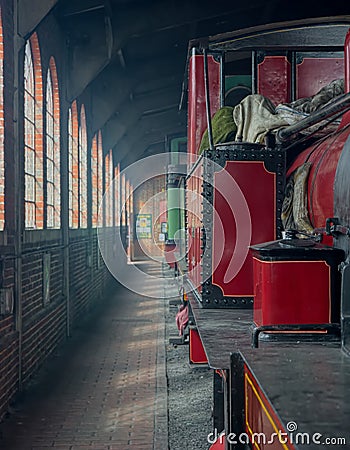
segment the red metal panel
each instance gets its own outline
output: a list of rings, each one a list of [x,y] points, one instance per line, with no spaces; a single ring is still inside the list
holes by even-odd
[[[240,236],[241,230],[237,229],[237,219],[242,213],[242,204],[240,199],[232,193],[228,203],[221,194],[224,190],[224,178],[221,171],[215,174],[214,181],[214,209],[218,214],[213,217],[213,268],[212,283],[220,287],[225,296],[253,296],[253,268],[252,257],[250,251],[242,263],[241,268],[233,279],[227,283],[223,282],[233,254],[236,250],[236,258],[246,252],[247,246],[241,248]],[[249,245],[275,240],[276,208],[275,201],[276,195],[275,174],[266,170],[263,161],[228,161],[225,168],[237,183],[248,207],[251,221],[251,241]],[[223,246],[220,230],[223,226],[225,241]],[[244,227],[250,227],[248,222]],[[220,250],[224,248],[222,256]]]
[[[254,258],[254,274],[255,288],[254,311],[254,321],[258,326],[280,324],[307,324],[330,323],[331,319],[331,300],[330,279],[331,275],[330,266],[324,261],[264,261]]]
[[[211,445],[209,450],[225,450],[225,446],[226,436],[223,434],[219,436],[218,437],[214,444]]]
[[[317,227],[325,226],[325,218],[334,216],[334,193],[333,189],[336,170],[342,149],[349,134],[350,130],[346,130],[338,136],[329,138],[328,141],[321,145],[317,152],[315,152],[315,160],[310,170],[308,183],[309,195],[309,214],[311,222]]]
[[[187,224],[187,232],[188,252],[187,256],[188,260],[188,272],[187,274],[189,278],[198,291],[201,292],[201,270],[200,266],[201,258],[201,229],[202,225],[201,220],[202,215],[201,208],[202,174],[202,165],[199,165],[187,182],[186,191],[186,202]]]
[[[165,255],[165,259],[168,265],[173,268],[175,267],[174,254],[175,253],[173,253],[176,246],[176,245],[172,243],[173,244],[166,243],[164,247]]]
[[[341,128],[342,128],[350,124],[350,110],[348,111],[347,112],[343,114],[340,126],[338,127]]]
[[[296,94],[298,99],[311,96],[317,93],[320,89],[334,80],[344,77],[344,62],[342,58],[304,58],[302,62],[297,65],[296,74]]]
[[[258,384],[245,364],[244,372],[245,396],[245,415],[246,431],[252,442],[254,441],[253,447],[260,450],[269,449],[275,449],[294,450],[295,448],[288,439],[287,434],[271,404],[263,393]]]
[[[316,228],[320,228],[325,226],[326,218],[334,216],[334,211],[333,200],[334,193],[333,189],[336,170],[341,152],[346,141],[350,133],[350,128],[346,128],[339,132],[303,151],[296,159],[289,169],[287,175],[288,176],[305,162],[311,162],[312,164],[308,179],[308,205],[309,217],[312,225]],[[332,243],[329,241],[324,241],[324,243]]]
[[[201,137],[207,126],[204,77],[204,59],[203,55],[194,55],[190,58],[189,65],[188,102],[188,150],[191,164],[195,161],[196,157],[190,156],[198,153]],[[220,108],[220,63],[213,58],[213,56],[208,56],[208,72],[210,87],[210,96],[211,116]]]
[[[287,56],[266,56],[263,62],[258,65],[258,93],[268,98],[276,105],[280,103],[286,103],[291,101],[291,69],[290,64],[286,57]]]
[[[189,345],[190,357],[190,362],[194,364],[205,364],[208,362],[206,354],[200,337],[198,332],[196,328],[190,327],[189,334],[189,341],[190,347]]]
[[[345,142],[350,133],[350,129],[343,129],[350,121],[350,113],[346,113],[343,117],[341,125],[339,129],[344,130],[319,142],[301,153],[296,159],[288,171],[287,176],[288,176],[305,162],[312,162],[308,182],[308,203],[309,217],[312,225],[316,228],[324,227],[326,218],[334,216],[333,193],[334,180],[339,158]],[[304,58],[303,62],[297,66],[297,93],[298,97],[306,97],[314,94],[323,86],[333,80],[344,76],[344,63],[342,59],[336,58]],[[345,89],[347,92],[350,88],[349,74],[350,48],[350,33],[348,32],[345,42]],[[323,243],[332,244],[332,238],[327,237]]]
[[[187,247],[188,269],[189,277],[194,284],[192,276],[192,269],[194,265],[194,248],[193,242],[194,235],[193,237],[194,221],[194,216],[192,212],[190,207],[191,203],[191,199],[190,194],[193,189],[193,183],[194,179],[192,177],[188,179],[186,188],[186,194],[187,216]]]

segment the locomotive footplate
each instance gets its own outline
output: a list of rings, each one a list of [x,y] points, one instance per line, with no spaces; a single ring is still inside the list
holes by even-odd
[[[218,389],[214,383],[214,409],[216,418],[213,425],[213,432],[207,437],[213,448],[232,449],[245,449],[248,441],[253,448],[297,449],[301,448],[316,449],[323,445],[332,445],[337,448],[350,446],[350,433],[347,419],[350,413],[350,394],[348,390],[350,383],[350,359],[342,353],[340,343],[330,342],[324,343],[295,341],[274,343],[262,341],[257,349],[252,347],[249,326],[252,322],[252,310],[218,310],[202,308],[195,299],[190,299],[194,319],[208,358],[208,364],[216,373],[221,375],[222,389]],[[218,410],[220,406],[222,414]]]
[[[243,348],[251,348],[251,334],[250,325],[252,324],[253,316],[252,310],[242,309],[228,309],[226,310],[202,308],[195,298],[189,295],[191,309],[196,326],[207,356],[209,366],[214,369],[229,369],[230,365],[229,356],[231,352],[236,352]]]
[[[245,350],[242,354],[244,366],[244,394],[245,402],[244,409],[245,433],[252,440],[254,436],[270,448],[298,449],[304,447],[315,449],[323,445],[332,445],[336,448],[347,448],[350,443],[350,433],[348,423],[350,408],[350,394],[348,388],[350,381],[350,360],[341,353],[340,346],[335,344],[320,345],[314,344],[295,344],[287,346],[265,346],[258,350]]]
[[[239,348],[250,348],[251,336],[249,326],[252,322],[253,314],[252,310],[242,309],[229,309],[225,310],[217,309],[207,309],[202,307],[193,294],[189,294],[191,313],[207,356],[209,367],[213,369],[213,434],[208,436],[208,442],[213,443],[222,431],[230,429],[232,403],[230,400],[230,395],[232,383],[229,381],[230,363],[230,356],[231,352],[237,352],[234,354],[239,355]],[[237,387],[237,395],[243,395],[243,388],[239,388],[239,381]],[[233,414],[235,418],[239,415]]]

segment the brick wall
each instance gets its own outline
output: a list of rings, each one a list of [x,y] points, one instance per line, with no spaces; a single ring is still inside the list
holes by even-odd
[[[70,333],[74,335],[74,330],[103,298],[110,276],[99,254],[96,229],[68,229],[68,175],[63,171],[67,169],[68,155],[68,110],[70,106],[65,97],[65,41],[53,16],[43,20],[35,31],[37,38],[36,58],[41,60],[42,84],[42,96],[46,88],[46,74],[53,56],[56,64],[60,98],[61,148],[61,174],[62,208],[66,212],[62,216],[61,229],[24,230],[23,202],[18,197],[24,195],[23,163],[24,159],[23,108],[19,102],[18,110],[13,109],[16,104],[15,90],[16,82],[23,83],[23,75],[14,73],[15,64],[13,0],[0,0],[0,4],[3,23],[4,55],[4,117],[3,146],[6,171],[3,185],[5,196],[5,227],[0,232],[0,290],[8,289],[13,292],[15,300],[14,310],[0,316],[0,419],[4,415],[11,401],[21,388],[25,388],[29,381],[45,361],[66,338],[68,317]],[[85,102],[87,125],[92,112],[90,103]],[[87,145],[90,149],[93,132],[87,127]],[[38,143],[41,157],[45,148],[45,139]],[[40,214],[39,226],[43,227],[45,214]],[[77,98],[77,105],[82,106],[85,98]],[[23,85],[20,85],[19,95],[23,95]],[[0,184],[0,221],[1,217],[1,188]],[[91,214],[91,203],[86,210]],[[39,118],[45,123],[45,115]],[[91,190],[91,181],[87,184]]]
[[[2,180],[7,204],[5,209],[6,229],[0,233],[1,275],[1,288],[8,288],[14,290],[14,266],[15,260],[13,255],[14,231],[14,183],[15,179],[14,166],[15,159],[14,144],[13,109],[14,83],[13,32],[13,9],[12,2],[1,1],[1,14],[2,24],[4,69],[3,74],[4,89],[3,93],[4,109],[4,120],[2,132],[3,144],[3,155],[6,168],[6,178]],[[15,329],[15,322],[14,315],[0,315],[0,416],[4,415],[9,399],[18,391],[18,334]],[[13,149],[10,153],[7,149]]]

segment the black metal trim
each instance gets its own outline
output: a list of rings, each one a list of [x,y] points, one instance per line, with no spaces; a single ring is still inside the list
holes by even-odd
[[[215,434],[215,430],[221,432],[224,428],[224,385],[223,387],[224,381],[222,376],[221,376],[214,369],[213,374],[213,428]]]
[[[220,59],[219,57],[220,67],[220,107],[223,107],[225,104],[226,93],[225,78],[225,53],[220,53]]]
[[[257,53],[256,51],[252,51],[251,58],[252,70],[252,94],[256,94],[257,92]]]
[[[296,64],[296,53],[295,51],[291,51],[290,53],[291,69],[291,100],[292,102],[296,100],[297,84]]]
[[[276,23],[254,27],[221,34],[214,36],[210,36],[207,44],[210,50],[222,50],[227,51],[257,49],[274,49],[282,47],[285,49],[294,49],[318,51],[324,51],[325,49],[333,51],[343,51],[344,39],[349,27],[350,21],[350,16],[337,16]]]
[[[278,147],[272,149],[268,149],[260,144],[235,142],[231,144],[220,144],[216,146],[214,150],[205,150],[203,154],[203,190],[202,195],[209,204],[213,205],[213,185],[214,167],[224,168],[228,161],[262,161],[267,170],[276,174],[276,236],[280,239],[283,228],[281,216],[284,193],[286,162],[285,150]],[[202,288],[202,304],[204,308],[230,308],[251,309],[253,306],[253,297],[233,296],[225,296],[220,288],[212,284],[212,271],[211,248],[213,236],[212,223],[212,213],[204,208],[203,213],[203,226],[206,232],[205,241],[205,246],[210,258],[202,258],[203,279]]]
[[[229,417],[228,430],[227,428],[228,434],[235,433],[235,436],[238,436],[245,432],[245,406],[244,375],[244,362],[240,353],[232,353],[231,356],[229,382],[230,388]],[[237,444],[231,444],[229,448],[236,450],[242,450],[246,447],[237,440]]]
[[[253,296],[224,296],[222,291],[220,287],[212,284],[212,276],[202,284],[202,291],[203,307],[208,308],[230,308],[249,309],[253,309]]]
[[[348,262],[342,264],[341,269],[342,276],[341,291],[341,326],[342,336],[341,334],[342,342],[342,348],[350,357],[350,294],[350,263]]]
[[[266,325],[253,328],[252,333],[252,348],[259,348],[259,335],[264,332],[269,332],[273,331],[281,334],[281,336],[287,335],[294,331],[302,332],[306,335],[311,335],[314,331],[314,337],[323,340],[329,340],[330,337],[334,339],[334,336],[340,336],[340,324],[336,323],[327,323],[323,324],[286,324]],[[327,334],[320,335],[315,333],[321,331],[327,331]]]

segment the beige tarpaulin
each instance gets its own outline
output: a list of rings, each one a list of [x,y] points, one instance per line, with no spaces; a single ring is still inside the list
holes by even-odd
[[[237,126],[236,140],[241,140],[245,142],[264,143],[264,139],[267,133],[276,131],[281,128],[295,123],[306,117],[311,113],[325,106],[335,98],[344,92],[344,80],[340,79],[333,81],[321,89],[318,93],[313,96],[297,100],[289,104],[281,104],[276,107],[269,99],[259,94],[249,95],[244,99],[234,108],[233,115],[234,120]],[[337,129],[339,122],[330,123],[330,120],[324,120],[316,125],[305,130],[306,134],[318,131],[317,137],[322,136]],[[321,127],[328,127],[323,130],[317,130]]]
[[[295,123],[306,117],[311,113],[317,110],[344,92],[344,81],[342,79],[333,81],[323,88],[314,96],[297,100],[289,104],[281,104],[276,107],[269,99],[259,94],[248,95],[237,105],[233,108],[229,106],[224,106],[216,112],[212,119],[212,128],[214,144],[225,142],[232,140],[256,143],[264,143],[265,136],[270,132],[274,133],[279,129]],[[317,130],[317,136],[319,137],[335,130],[340,122],[330,124],[328,119],[321,123],[307,129],[304,133],[313,133]],[[204,149],[209,148],[208,133],[205,129],[200,146],[199,155]],[[321,124],[322,128],[327,124],[327,128],[318,130]]]
[[[286,188],[285,196],[282,208],[282,212],[281,216],[284,229],[296,229],[308,233],[313,233],[313,227],[310,222],[308,213],[307,194],[308,177],[312,163],[308,162],[303,164],[297,169],[292,174],[289,178]]]
[[[288,126],[289,123],[275,113],[275,107],[271,101],[262,95],[255,94],[247,96],[244,100],[234,108],[233,117],[237,126],[236,139],[242,140],[243,142],[264,143],[264,139],[267,133],[271,131],[275,131],[283,127]]]

